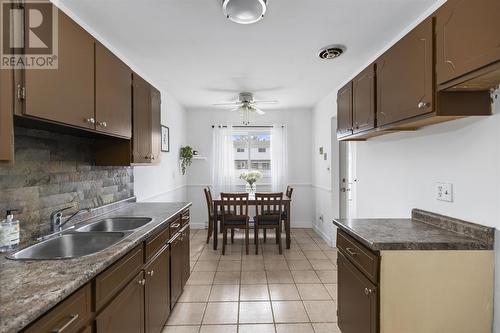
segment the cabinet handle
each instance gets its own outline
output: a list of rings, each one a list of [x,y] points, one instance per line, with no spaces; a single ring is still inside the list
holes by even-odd
[[[95,124],[93,123],[95,123],[95,119],[92,117],[90,118],[88,118],[84,121],[87,123]]]
[[[175,223],[170,227],[175,228],[179,228],[180,227],[180,223]]]
[[[155,160],[155,156],[153,155],[151,155],[151,159],[154,160]]]
[[[365,295],[368,296],[374,292],[374,290],[370,288],[369,290],[369,288],[365,288],[364,291]]]
[[[140,285],[144,286],[146,282],[145,279],[140,279],[142,280],[137,281],[139,285]]]
[[[427,108],[430,107],[430,103],[421,101],[421,102],[418,103],[418,108],[421,109]]]
[[[107,122],[103,121],[105,122],[99,122],[98,125],[103,127],[107,127]]]
[[[349,254],[354,257],[355,256],[356,256],[359,254],[356,252],[351,248],[346,248],[346,250],[348,253]]]
[[[151,272],[146,272],[146,274],[152,277],[153,277],[154,273],[154,270],[149,271]]]
[[[64,331],[66,329],[74,322],[78,319],[79,315],[78,314],[74,314],[69,316],[69,320],[61,327],[56,329],[54,329],[50,332],[55,333],[60,333]]]

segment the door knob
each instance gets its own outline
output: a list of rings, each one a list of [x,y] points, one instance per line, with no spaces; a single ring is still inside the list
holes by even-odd
[[[103,121],[105,122],[101,122],[97,123],[100,125],[98,126],[107,127],[107,122]]]
[[[140,285],[144,286],[146,282],[145,279],[140,279],[142,280],[137,281],[139,285]]]
[[[369,295],[373,293],[374,290],[370,288],[365,288],[364,291],[365,295],[369,296]]]
[[[152,271],[145,273],[148,275],[152,277],[153,277],[154,273],[154,270],[150,270]]]
[[[95,119],[92,117],[90,118],[85,119],[85,122],[88,123],[94,124],[95,123]]]

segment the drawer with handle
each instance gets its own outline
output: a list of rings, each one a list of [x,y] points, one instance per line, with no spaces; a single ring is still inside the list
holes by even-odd
[[[182,226],[182,222],[181,218],[178,218],[178,219],[172,222],[169,227],[170,233],[170,238],[174,237],[176,233],[180,230]]]
[[[190,215],[189,210],[185,211],[184,211],[181,216],[181,226],[184,226],[190,222]]]
[[[23,332],[28,333],[77,333],[82,331],[88,324],[91,314],[91,289],[90,284],[87,284],[54,308],[30,326]]]
[[[166,245],[170,237],[170,228],[167,227],[155,235],[154,235],[150,237],[146,240],[145,252],[146,262],[154,256],[162,247]]]
[[[379,261],[379,256],[374,253],[346,233],[339,230],[337,234],[337,246],[340,251],[360,270],[369,278],[372,282],[377,283],[378,279]]]

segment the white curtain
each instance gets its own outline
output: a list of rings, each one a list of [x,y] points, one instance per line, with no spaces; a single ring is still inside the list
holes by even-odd
[[[229,192],[234,191],[235,170],[234,161],[234,151],[232,139],[232,126],[224,127],[215,127],[213,130],[213,167],[212,182],[214,190],[214,196],[218,196],[220,192]]]
[[[273,192],[284,192],[288,183],[288,144],[287,131],[286,127],[279,125],[274,125],[271,134],[271,168],[272,188]]]

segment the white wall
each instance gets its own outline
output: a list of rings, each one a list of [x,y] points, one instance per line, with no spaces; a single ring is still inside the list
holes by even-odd
[[[186,144],[187,139],[186,136],[187,131],[186,112],[182,106],[172,97],[167,93],[162,91],[161,118],[161,124],[170,128],[170,152],[161,152],[161,163],[156,166],[146,166],[134,167],[134,190],[138,201],[166,202],[171,201],[187,201],[186,188],[186,177],[182,175],[180,170],[179,155],[180,147]]]
[[[292,213],[292,227],[311,227],[313,212],[312,174],[311,149],[312,145],[311,141],[312,135],[311,110],[269,110],[265,116],[256,116],[251,119],[251,125],[286,125],[288,129],[289,163],[289,182],[295,188],[293,196]],[[187,143],[208,159],[204,160],[194,160],[187,173],[188,179],[188,200],[193,202],[191,213],[192,222],[202,228],[207,220],[207,211],[205,198],[203,192],[203,187],[212,184],[212,125],[241,125],[242,118],[239,114],[226,111],[205,109],[207,110],[188,110],[187,115]]]
[[[332,128],[331,120],[336,114],[336,92],[329,95],[318,104],[313,111],[313,129],[312,133],[313,137],[313,150],[312,154],[313,168],[313,190],[315,198],[315,205],[313,225],[315,230],[329,243],[335,244],[335,233],[336,229],[331,222],[333,218],[338,217],[339,213],[338,197],[339,189],[338,178],[339,180],[339,151],[336,136],[331,134],[336,132],[336,126]],[[326,161],[319,153],[319,147],[324,147],[324,151],[328,153],[328,157]],[[323,220],[320,220],[320,216],[323,216]]]
[[[493,105],[495,115],[487,117],[466,118],[424,128],[415,132],[403,132],[374,138],[366,142],[354,143],[357,152],[356,161],[357,188],[355,196],[358,217],[410,217],[412,208],[420,208],[500,229],[500,96]],[[313,115],[313,124],[318,128],[314,132],[314,142],[315,146],[329,142],[331,135],[326,126],[329,120],[336,112],[336,102],[333,94],[323,100],[315,109]],[[338,216],[338,191],[333,191],[331,195],[316,189],[316,215],[327,212]],[[495,319],[495,332],[500,330],[500,247],[498,243],[500,234],[497,230],[496,236]],[[448,182],[453,184],[454,202],[450,203],[435,200],[435,182]],[[320,185],[328,183],[329,174],[325,172],[323,162],[314,157],[315,184]],[[329,200],[335,201],[330,212],[326,206]],[[324,226],[318,230],[329,233],[331,226]]]

